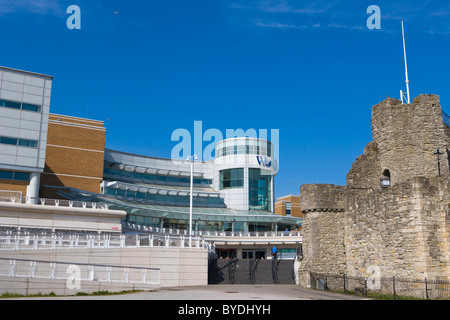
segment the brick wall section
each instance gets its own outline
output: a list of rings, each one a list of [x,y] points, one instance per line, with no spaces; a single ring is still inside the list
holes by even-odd
[[[285,201],[281,201],[280,199],[277,199],[277,202],[275,204],[275,214],[282,216],[285,216],[286,214],[286,205]]]
[[[279,215],[284,216],[286,215],[286,202],[291,202],[291,215],[292,217],[296,217],[303,218],[303,214],[300,207],[300,196],[294,195],[290,195],[278,198],[276,203],[275,204],[275,213]]]
[[[15,181],[0,179],[0,190],[7,191],[17,191],[22,192],[22,197],[26,196],[27,187],[29,182],[27,181]]]
[[[103,176],[103,171],[105,140],[105,130],[103,121],[98,121],[65,116],[51,114],[49,120],[46,161],[45,169],[41,179],[41,186],[47,186],[70,187],[92,192],[100,192],[100,186]],[[42,187],[41,190],[41,197],[55,198],[56,194],[56,189]]]

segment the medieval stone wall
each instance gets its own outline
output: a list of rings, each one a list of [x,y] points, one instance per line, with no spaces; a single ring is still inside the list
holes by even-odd
[[[378,266],[382,276],[419,279],[424,277],[450,279],[450,175],[446,149],[450,143],[449,128],[444,124],[438,95],[422,95],[414,99],[414,104],[402,105],[399,100],[388,99],[373,107],[372,118],[373,141],[365,147],[364,154],[357,158],[347,176],[347,186],[321,185],[304,185],[300,187],[301,205],[304,214],[303,231],[303,249],[304,257],[300,270],[300,284],[308,287],[310,283],[309,273],[345,274],[349,276],[368,277],[369,266]],[[385,188],[381,187],[380,179],[388,169],[392,186]],[[434,153],[439,148],[441,152],[441,176],[438,176],[437,160]]]

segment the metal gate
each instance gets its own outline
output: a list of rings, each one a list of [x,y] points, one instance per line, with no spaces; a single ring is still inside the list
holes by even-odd
[[[209,263],[208,278],[208,283],[211,284],[295,284],[294,269],[294,260],[281,260],[279,256],[274,259],[239,259],[232,257],[229,259],[211,259]]]

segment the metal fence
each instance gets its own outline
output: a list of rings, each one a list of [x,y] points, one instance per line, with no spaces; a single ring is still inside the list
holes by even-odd
[[[27,197],[23,197],[20,192],[14,192],[0,191],[0,202],[4,202],[24,204],[31,204],[34,199],[38,205],[60,207],[68,207],[90,209],[101,209],[108,210],[108,205],[103,203],[93,202],[78,201],[59,199],[33,198]]]
[[[30,278],[54,280],[66,280],[74,285],[80,281],[103,282],[129,284],[154,285],[160,285],[160,268],[154,268],[94,264],[58,262],[35,260],[0,258],[0,276],[16,278]]]
[[[344,274],[338,275],[334,274],[310,273],[311,287],[314,289],[339,292],[347,294],[352,294],[381,299],[405,300],[414,299],[439,300],[450,300],[450,281],[441,279],[411,279],[395,277],[380,277],[372,276],[368,278],[360,277],[348,276]]]
[[[195,249],[204,248],[211,252],[215,250],[213,243],[206,241],[200,237],[177,235],[131,234],[68,234],[45,234],[47,233],[38,234],[24,233],[18,234],[12,231],[7,231],[0,234],[0,250],[36,250],[77,249],[106,248],[115,248],[164,247],[191,248]]]
[[[301,231],[250,231],[246,232],[240,231],[221,231],[199,230],[193,230],[193,235],[199,236],[212,237],[301,237]],[[123,223],[123,227],[131,230],[135,230],[141,232],[158,233],[181,234],[188,235],[189,231],[186,229],[162,228],[142,225],[127,222]]]

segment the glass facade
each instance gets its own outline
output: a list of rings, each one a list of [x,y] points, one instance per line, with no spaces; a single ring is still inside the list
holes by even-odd
[[[105,167],[104,172],[105,178],[122,181],[126,181],[141,182],[151,184],[167,185],[180,186],[190,186],[190,177],[181,177],[162,175],[144,173],[132,172],[124,170],[116,169]],[[195,179],[194,177],[193,182],[195,187],[210,187],[212,183],[212,179]]]
[[[232,232],[230,231],[240,232],[269,231],[273,229],[273,224],[265,223],[251,223],[251,225],[247,222],[233,222],[211,221],[194,220],[194,232],[203,231],[201,232],[210,231],[219,231]],[[189,228],[188,220],[184,219],[164,218],[159,218],[129,214],[126,218],[126,222],[140,225],[148,227],[164,228],[186,230]],[[257,225],[258,226],[257,230],[251,227]]]
[[[285,202],[286,210],[286,216],[290,216],[291,214],[291,209],[292,207],[291,202]]]
[[[298,228],[301,224],[301,220],[272,214],[272,179],[277,169],[260,162],[259,157],[267,158],[273,156],[272,144],[268,141],[252,138],[235,138],[218,142],[216,148],[216,157],[232,154],[258,155],[258,163],[254,156],[242,157],[242,162],[233,163],[234,167],[226,166],[220,161],[205,161],[194,175],[193,221],[193,231],[261,232],[278,230],[281,226],[283,232],[287,224],[291,228]],[[126,222],[149,227],[181,229],[187,229],[190,215],[189,204],[190,173],[186,164],[180,166],[169,163],[170,159],[152,158],[148,161],[142,156],[108,150],[105,158],[103,192],[102,202],[108,203],[109,208],[127,211]],[[219,180],[204,179],[212,177]]]
[[[272,176],[269,174],[264,174],[264,170],[249,168],[249,210],[256,210],[271,211],[271,182]]]
[[[221,157],[229,155],[248,154],[252,154],[265,156],[272,157],[272,143],[268,141],[254,138],[237,138],[235,139],[230,139],[219,142],[216,147],[216,156]]]
[[[224,170],[220,172],[220,189],[222,190],[226,189],[239,188],[243,188],[244,186],[244,170],[243,168],[240,168],[236,169],[232,169]]]
[[[104,191],[105,194],[114,196],[125,197],[132,201],[141,200],[145,200],[145,202],[150,203],[163,205],[180,206],[190,206],[190,196],[188,195],[185,196],[143,192],[114,188],[106,187]],[[223,199],[218,197],[211,197],[193,196],[193,207],[225,207]]]

